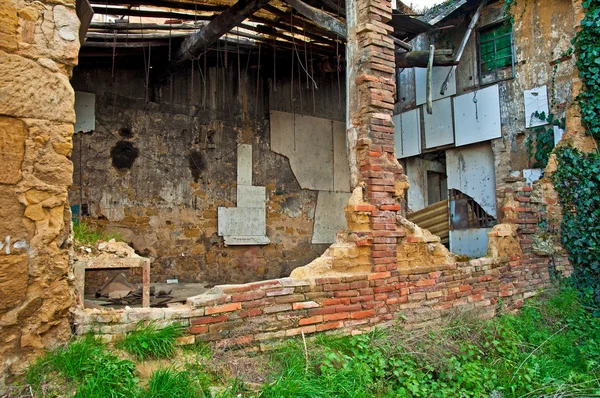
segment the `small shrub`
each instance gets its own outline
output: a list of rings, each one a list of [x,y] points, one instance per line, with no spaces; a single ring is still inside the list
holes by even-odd
[[[91,228],[86,224],[82,222],[73,222],[73,228],[74,240],[76,244],[81,245],[87,246],[91,246],[95,245],[98,241],[108,241],[114,239],[117,241],[123,241],[123,239],[118,233],[106,232]]]
[[[133,331],[117,342],[116,346],[132,355],[138,360],[168,358],[172,357],[175,352],[175,340],[183,335],[184,331],[182,326],[177,324],[168,325],[159,329],[154,321],[147,324],[140,322]]]

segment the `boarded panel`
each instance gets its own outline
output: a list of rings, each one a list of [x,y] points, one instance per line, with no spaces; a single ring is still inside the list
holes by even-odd
[[[403,158],[415,156],[421,153],[421,134],[420,113],[420,109],[415,109],[393,116],[393,120],[395,125],[395,131],[394,135],[395,143],[395,150],[397,158]]]
[[[344,208],[350,197],[350,193],[340,192],[333,192],[319,191],[318,196],[315,214],[314,228],[312,240],[312,244],[325,244],[334,243],[337,232],[341,229],[347,229],[347,225],[345,217]]]
[[[432,107],[433,112],[430,116],[423,108],[424,133],[425,139],[424,148],[428,149],[453,144],[454,142],[454,137],[452,111],[452,104],[450,98],[446,98],[441,100],[433,102]]]
[[[74,128],[74,133],[94,131],[96,129],[95,122],[95,94],[77,91],[75,91],[75,104],[76,122]]]
[[[440,93],[442,85],[451,68],[452,67],[434,67],[432,73],[432,97],[434,101],[443,98],[455,95],[456,93],[456,87],[455,72],[450,77],[447,89],[443,95]],[[415,68],[416,104],[421,105],[426,102],[427,72],[427,68]]]
[[[447,184],[449,189],[456,189],[472,198],[489,214],[496,218],[496,196],[494,156],[491,147],[490,143],[482,143],[460,148],[451,149],[446,151]]]
[[[237,184],[251,186],[252,184],[252,145],[247,144],[243,144],[238,146],[237,151]]]
[[[333,122],[333,142],[334,148],[333,152],[334,160],[333,191],[350,192],[350,174],[349,163],[347,159],[347,146],[345,126],[345,123]]]
[[[531,185],[542,177],[543,171],[542,169],[524,169],[523,172],[523,177],[525,178],[528,185]]]
[[[488,234],[491,230],[491,228],[476,228],[478,229],[454,230],[450,231],[449,237],[450,241],[450,249],[453,253],[476,258],[486,256],[488,244]]]
[[[534,116],[535,111],[540,113],[544,112],[547,116],[549,112],[548,101],[547,86],[543,86],[524,91],[525,117],[526,128],[534,127],[549,124],[544,120],[542,120]]]
[[[248,208],[265,208],[266,204],[266,191],[265,187],[259,186],[255,186],[237,185],[237,207]]]
[[[454,112],[455,142],[456,146],[460,146],[489,140],[501,137],[500,104],[498,86],[494,85],[489,87],[462,95],[454,98]]]
[[[230,208],[218,207],[218,230],[220,236],[266,236],[266,213],[265,208]]]
[[[429,230],[431,233],[440,237],[443,244],[449,244],[449,229],[448,202],[447,200],[443,200],[427,207],[419,211],[408,214],[406,218],[416,224],[420,227]]]
[[[272,111],[270,120],[271,134],[271,149],[289,158],[291,168],[303,189],[331,191],[349,191],[349,183],[344,182],[349,179],[349,170],[341,164],[347,164],[346,145],[341,143],[342,137],[345,143],[345,124],[337,121],[277,111]]]

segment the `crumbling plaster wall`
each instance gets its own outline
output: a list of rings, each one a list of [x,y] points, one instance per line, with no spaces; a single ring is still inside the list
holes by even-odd
[[[563,117],[571,100],[572,75],[574,68],[574,58],[563,58],[563,54],[571,47],[571,41],[575,34],[576,26],[574,7],[571,0],[530,0],[516,3],[512,10],[515,20],[513,27],[515,64],[515,78],[499,82],[501,111],[502,137],[491,142],[495,160],[497,200],[498,208],[501,208],[505,189],[517,180],[522,179],[522,169],[532,168],[532,161],[527,153],[526,144],[528,132],[525,127],[524,90],[546,85],[548,89],[548,98],[550,103],[554,91],[556,106],[550,109],[557,117]],[[477,39],[475,34],[470,38],[456,73],[457,95],[477,89],[479,83]],[[422,40],[422,45],[428,45],[429,40],[435,43],[437,48],[458,48],[472,16],[468,14],[445,22],[457,28],[439,31],[427,40]],[[484,27],[504,20],[503,2],[494,2],[485,6],[477,27]],[[554,74],[554,64],[558,67]],[[500,212],[499,219],[503,218]]]
[[[67,340],[71,334],[68,316],[73,299],[69,277],[68,239],[70,228],[70,212],[67,203],[67,190],[72,181],[72,164],[69,158],[72,146],[71,139],[75,119],[73,91],[69,82],[72,69],[77,62],[79,46],[79,21],[76,16],[74,0],[46,1],[9,0],[0,2],[0,73],[2,80],[0,87],[0,275],[0,390],[40,352]]]
[[[71,204],[87,204],[89,216],[85,221],[119,233],[141,254],[154,257],[151,276],[158,281],[174,278],[187,282],[236,283],[286,276],[296,267],[305,264],[321,254],[328,245],[311,243],[318,191],[302,190],[286,158],[270,150],[269,110],[276,110],[344,121],[344,89],[338,92],[335,73],[320,73],[315,76],[318,87],[313,94],[304,81],[294,80],[294,94],[291,94],[291,81],[284,71],[289,68],[280,60],[274,86],[272,71],[264,70],[257,86],[255,67],[242,75],[241,94],[235,63],[231,62],[226,70],[209,61],[205,81],[196,66],[193,83],[190,68],[183,69],[174,76],[172,89],[168,82],[154,85],[151,90],[151,101],[147,102],[143,70],[117,67],[113,78],[109,68],[77,68],[72,82],[76,90],[96,93],[96,132],[75,136],[74,160],[75,166],[75,185],[71,191]],[[217,236],[217,207],[236,207],[236,146],[244,142],[253,146],[253,185],[267,187],[267,235],[272,243],[264,246],[224,246],[222,238]],[[121,140],[131,142],[139,152],[131,168],[119,170],[111,165],[111,149]],[[101,280],[88,279],[87,291],[92,291]],[[132,136],[124,138],[118,132],[124,128],[130,129]],[[198,168],[197,180],[191,172]],[[243,66],[248,58],[242,56]]]

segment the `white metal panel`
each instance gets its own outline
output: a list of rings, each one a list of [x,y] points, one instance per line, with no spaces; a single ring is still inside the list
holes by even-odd
[[[472,228],[474,229],[456,230],[450,230],[449,235],[450,249],[453,253],[477,258],[486,256],[488,244],[488,233],[493,229],[489,228]]]
[[[410,187],[407,193],[408,207],[413,211],[417,211],[422,209],[427,206],[426,199],[426,180],[427,170],[424,166],[423,160],[419,158],[411,158],[406,160],[406,166],[405,171],[409,181]]]
[[[454,104],[455,146],[461,146],[502,137],[501,136],[500,103],[499,96],[498,85],[493,85],[486,88],[455,97]]]
[[[77,91],[75,91],[75,104],[76,122],[74,128],[74,133],[92,131],[96,129],[95,122],[95,94]]]
[[[450,149],[446,151],[447,185],[449,189],[457,189],[473,198],[490,215],[496,217],[496,192],[495,175],[494,156],[489,142],[476,144],[465,147]]]
[[[545,120],[541,120],[533,115],[536,111],[540,113],[544,112],[547,116],[549,112],[548,101],[547,86],[543,86],[534,88],[530,90],[524,90],[525,118],[526,128],[534,127],[548,124]]]
[[[238,146],[237,151],[237,184],[251,186],[252,184],[252,145],[247,144],[243,144]]]
[[[239,208],[241,207],[232,208],[218,207],[218,232],[220,236],[266,236],[266,212],[265,208]]]
[[[350,174],[349,163],[347,157],[347,147],[345,123],[339,122],[333,122],[333,143],[334,147],[333,154],[334,158],[333,187],[333,191],[350,192]]]
[[[237,185],[237,207],[262,208],[266,208],[266,191],[265,187],[259,186]]]
[[[424,133],[425,139],[424,148],[428,149],[448,145],[454,143],[454,137],[452,111],[452,103],[450,98],[445,98],[440,100],[433,102],[432,110],[433,112],[430,116],[424,108],[423,111]]]
[[[351,194],[346,192],[336,192],[318,191],[317,204],[315,214],[314,227],[312,241],[313,244],[326,244],[335,242],[337,231],[343,229],[347,229],[347,226],[344,209],[349,199]]]
[[[349,170],[340,166],[344,163],[347,164],[346,145],[339,142],[343,133],[345,141],[345,124],[332,120],[276,111],[272,111],[270,120],[271,134],[271,149],[285,156],[289,159],[292,170],[302,188],[315,190],[336,191],[349,190],[349,183],[345,185],[344,180],[349,180]]]
[[[419,109],[415,109],[393,116],[395,126],[395,131],[394,135],[395,143],[395,150],[397,158],[403,158],[415,156],[421,153],[421,134],[420,111]]]
[[[554,143],[556,146],[564,134],[564,130],[557,126],[553,126],[554,139]]]
[[[432,71],[432,97],[433,101],[443,98],[455,95],[456,93],[456,85],[455,72],[450,77],[447,89],[443,95],[441,95],[441,88],[443,83],[451,68],[452,67],[434,67]],[[417,106],[426,103],[427,72],[427,68],[415,68],[416,101]]]
[[[542,169],[524,169],[523,172],[523,176],[528,184],[531,185],[542,177],[543,171]]]

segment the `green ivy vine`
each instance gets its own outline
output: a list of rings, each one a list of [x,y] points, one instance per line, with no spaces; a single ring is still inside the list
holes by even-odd
[[[563,219],[561,225],[561,241],[569,253],[569,258],[574,268],[573,278],[576,286],[593,296],[595,302],[600,304],[600,153],[583,153],[571,147],[562,147],[555,151],[560,164],[557,170],[552,176],[552,180],[561,200],[563,207]]]
[[[507,18],[507,22],[512,25],[515,21],[515,17],[512,11],[515,6],[516,8],[517,2],[517,0],[504,0],[503,9],[504,13]],[[520,15],[519,14],[519,19],[522,19],[526,11],[529,0],[524,0],[524,6],[522,11]]]
[[[530,128],[531,133],[528,136],[526,142],[526,150],[529,157],[535,159],[533,166],[535,168],[545,168],[548,162],[549,157],[554,148],[554,125],[564,130],[566,121],[564,117],[560,119],[556,118],[553,113],[545,114],[545,112],[535,112],[533,116],[548,123],[548,125]]]
[[[561,240],[568,253],[574,269],[573,280],[575,284],[597,308],[596,313],[600,313],[600,153],[583,153],[571,147],[562,147],[555,150],[559,167],[551,177],[560,198],[563,209],[563,219],[561,223]],[[581,23],[581,28],[573,41],[577,58],[576,62],[583,85],[582,91],[576,99],[581,110],[582,122],[587,134],[598,140],[600,136],[600,0],[584,0],[582,4],[586,13]]]
[[[581,23],[581,29],[576,36],[573,42],[577,56],[577,65],[579,72],[579,76],[582,80],[584,88],[581,94],[577,98],[581,111],[582,121],[587,131],[587,133],[597,139],[600,139],[600,0],[584,0],[582,4],[586,10],[586,14]]]

